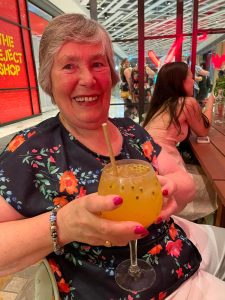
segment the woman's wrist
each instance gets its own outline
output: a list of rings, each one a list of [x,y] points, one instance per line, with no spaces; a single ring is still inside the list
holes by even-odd
[[[70,216],[67,215],[67,208],[68,204],[59,209],[57,215],[57,226],[58,242],[61,247],[63,247],[67,244],[68,244],[75,240],[71,238],[71,232],[68,232],[68,225],[70,229],[72,227],[69,225],[70,221]]]
[[[54,207],[50,214],[50,232],[52,240],[53,248],[54,253],[58,255],[62,255],[64,252],[64,248],[60,246],[60,244],[58,236],[58,229],[57,216],[58,210],[62,207],[58,205]]]
[[[204,114],[207,110],[208,111],[212,112],[214,103],[215,101],[215,96],[212,94],[211,93],[206,104],[205,108],[203,112]]]

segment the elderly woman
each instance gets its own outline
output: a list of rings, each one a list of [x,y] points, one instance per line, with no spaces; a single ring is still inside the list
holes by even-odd
[[[205,299],[223,299],[225,291],[225,283],[214,276],[224,278],[224,232],[222,228],[205,227],[177,218],[170,218],[171,214],[180,210],[193,198],[194,186],[192,179],[185,171],[178,167],[171,157],[162,150],[145,130],[130,119],[108,119],[111,90],[118,80],[114,67],[112,47],[108,34],[98,23],[78,14],[64,14],[52,20],[43,34],[40,46],[40,83],[45,92],[50,95],[60,111],[58,115],[20,133],[10,142],[0,158],[0,218],[1,222],[0,227],[0,275],[9,274],[25,268],[46,256],[57,281],[60,299],[139,299],[148,300],[153,297],[160,299],[196,299],[204,291],[206,295]],[[101,126],[106,121],[108,125],[109,133],[116,159],[137,158],[151,163],[157,172],[165,199],[164,207],[157,222],[146,229],[139,223],[131,220],[118,222],[108,220],[99,216],[99,212],[116,209],[123,204],[123,199],[118,195],[101,196],[96,193],[102,168],[110,161]],[[146,260],[151,261],[156,273],[156,280],[151,289],[140,292],[127,292],[116,285],[114,278],[114,270],[120,262],[129,256],[128,240],[141,239],[138,249],[138,255]],[[206,284],[210,279],[210,285]]]

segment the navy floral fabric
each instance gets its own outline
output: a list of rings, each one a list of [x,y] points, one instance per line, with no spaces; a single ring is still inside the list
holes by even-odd
[[[43,122],[36,126],[23,131],[17,134],[8,145],[0,157],[0,193],[12,207],[26,217],[32,217],[50,210],[56,205],[65,205],[75,198],[97,191],[101,171],[105,164],[109,163],[109,158],[93,152],[88,149],[72,136],[62,125],[58,115]],[[157,299],[162,300],[177,288],[197,270],[201,261],[201,256],[193,244],[189,241],[181,228],[170,219],[166,221],[149,226],[150,235],[138,241],[138,256],[151,263],[155,270],[157,275],[156,281],[150,289],[141,293],[135,292],[127,292],[118,287],[114,279],[115,268],[121,261],[129,258],[129,247],[96,247],[76,242],[66,245],[64,255],[58,257],[53,253],[48,256],[48,260],[56,279],[61,299],[68,300],[72,299],[81,300],[125,300],[140,299],[144,300]],[[157,158],[161,149],[144,129],[130,119],[110,119],[120,131],[123,137],[123,143],[121,151],[116,160],[128,158],[135,158],[149,161],[157,173]]]

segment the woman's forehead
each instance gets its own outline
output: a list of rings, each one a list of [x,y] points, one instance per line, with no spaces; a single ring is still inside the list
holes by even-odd
[[[56,55],[57,56],[63,56],[65,55],[70,56],[79,55],[79,56],[83,54],[91,56],[105,56],[106,54],[105,50],[101,41],[94,43],[82,43],[73,41],[69,41],[65,43],[64,43],[57,52]]]

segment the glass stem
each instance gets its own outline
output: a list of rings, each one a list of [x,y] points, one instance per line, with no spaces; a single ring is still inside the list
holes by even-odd
[[[140,273],[141,270],[140,269],[137,264],[137,240],[132,240],[129,242],[130,252],[130,256],[131,264],[129,268],[129,274],[134,276]]]

